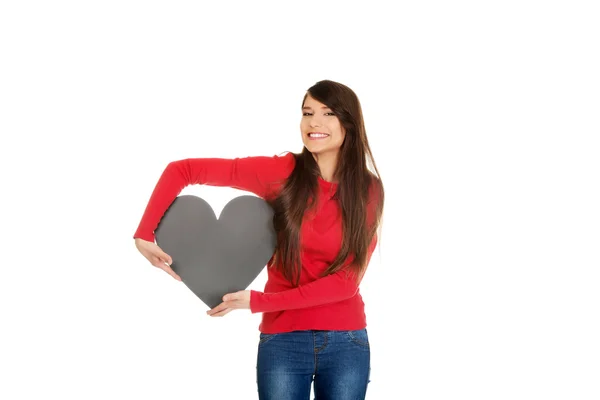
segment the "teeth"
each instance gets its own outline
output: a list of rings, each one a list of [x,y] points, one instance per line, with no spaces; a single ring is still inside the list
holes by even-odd
[[[328,136],[327,134],[315,133],[310,133],[309,136],[312,137],[324,137]]]

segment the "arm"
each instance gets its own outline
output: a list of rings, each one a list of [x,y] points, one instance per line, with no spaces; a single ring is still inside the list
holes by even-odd
[[[268,197],[271,188],[271,184],[284,179],[291,173],[295,164],[293,154],[289,153],[284,156],[267,157],[263,156],[230,159],[216,158],[191,158],[175,161],[168,164],[156,184],[134,236],[154,243],[155,237],[154,232],[165,212],[183,189],[188,186],[195,184],[230,187],[251,192],[262,198]]]
[[[257,291],[251,291],[250,302],[250,309],[252,313],[263,312],[269,312],[310,307],[341,301],[352,297],[357,293],[359,286],[355,274],[345,267],[336,272],[296,288],[274,293],[264,293]],[[368,225],[375,223],[375,213],[379,198],[379,193],[375,190],[375,186],[371,186],[369,194],[369,200],[367,204],[367,221]],[[377,234],[375,234],[368,248],[367,265],[370,261],[378,240]],[[351,254],[345,264],[349,265],[353,258]]]
[[[359,284],[356,279],[356,275],[346,268],[342,268],[337,272],[296,288],[274,293],[264,293],[252,290],[250,300],[250,309],[252,313],[277,311],[310,307],[341,301],[352,297],[358,292]],[[369,262],[377,242],[377,236],[374,237],[369,247],[367,263]]]

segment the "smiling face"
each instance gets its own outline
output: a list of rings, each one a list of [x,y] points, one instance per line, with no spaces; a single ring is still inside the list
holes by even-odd
[[[345,138],[345,131],[338,118],[332,111],[332,110],[322,103],[312,98],[309,93],[307,96],[302,109],[302,117],[300,125],[303,143],[310,152],[317,155],[326,153],[337,154]]]

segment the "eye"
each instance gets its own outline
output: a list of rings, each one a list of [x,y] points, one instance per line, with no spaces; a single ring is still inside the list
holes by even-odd
[[[312,115],[311,113],[306,112],[302,114],[303,116]],[[331,112],[329,112],[324,115],[330,115],[335,116],[335,113]]]

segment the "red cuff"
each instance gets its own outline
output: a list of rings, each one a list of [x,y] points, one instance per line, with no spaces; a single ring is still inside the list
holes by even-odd
[[[250,309],[251,313],[256,313],[261,312],[262,298],[263,297],[264,293],[253,290],[251,290],[250,305]]]
[[[134,239],[136,238],[140,238],[147,241],[154,243],[155,243],[155,237],[154,233],[150,232],[145,232],[141,230],[137,230],[139,231],[136,231],[133,237]]]

